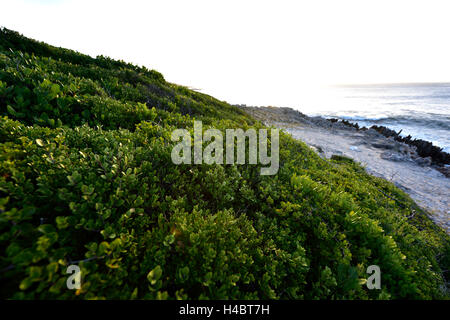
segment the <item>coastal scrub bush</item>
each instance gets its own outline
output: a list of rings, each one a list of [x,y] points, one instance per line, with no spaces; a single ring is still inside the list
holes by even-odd
[[[257,129],[265,127],[237,108],[212,97],[166,81],[158,72],[105,57],[94,58],[69,50],[54,47],[24,37],[13,31],[1,29],[0,37],[0,296],[4,298],[27,299],[405,299],[448,298],[447,279],[450,255],[450,238],[403,192],[387,181],[368,175],[358,163],[338,157],[325,161],[303,143],[282,132],[280,136],[280,166],[278,174],[273,176],[259,176],[260,165],[174,165],[171,160],[171,133],[178,128],[185,128],[192,133],[194,120],[203,120],[204,129],[253,128]],[[377,265],[381,267],[382,290],[369,290],[365,285],[368,265]],[[77,264],[82,271],[82,287],[77,290],[69,290],[66,285],[68,265]]]

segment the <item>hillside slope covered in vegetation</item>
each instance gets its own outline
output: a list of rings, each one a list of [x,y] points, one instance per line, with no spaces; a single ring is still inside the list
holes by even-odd
[[[54,47],[27,38],[3,28],[0,33],[0,294],[2,298],[30,299],[177,299],[302,299],[350,299],[445,298],[450,252],[449,236],[431,222],[427,215],[406,195],[387,181],[368,175],[361,166],[345,158],[323,160],[307,146],[284,133],[280,134],[280,169],[276,176],[261,176],[259,165],[174,165],[171,160],[171,132],[179,127],[193,130],[193,120],[203,120],[203,128],[264,128],[261,124],[237,108],[208,96],[165,81],[161,73],[104,57],[93,58],[73,51]],[[381,270],[382,290],[368,290],[364,283],[368,265],[379,265]],[[77,263],[82,269],[82,288],[68,291],[66,268]]]

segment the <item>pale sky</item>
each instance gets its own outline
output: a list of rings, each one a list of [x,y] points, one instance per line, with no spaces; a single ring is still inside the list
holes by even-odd
[[[29,0],[0,0],[0,25],[18,31],[28,37],[95,56],[101,54],[120,59],[160,71],[168,81],[192,87],[231,103],[244,103],[248,105],[294,106],[299,101],[298,97],[319,85],[350,83],[412,82],[450,82],[450,1],[379,0],[375,1],[355,0],[268,1],[163,0],[159,1]]]

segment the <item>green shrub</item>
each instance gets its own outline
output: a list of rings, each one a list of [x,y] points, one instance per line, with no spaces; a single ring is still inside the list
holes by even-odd
[[[444,270],[449,270],[450,237],[432,222],[424,212],[405,194],[387,181],[366,174],[359,164],[346,159],[323,160],[303,143],[280,133],[280,169],[276,176],[260,176],[257,165],[174,165],[171,160],[171,132],[177,128],[193,129],[193,119],[202,120],[205,127],[256,129],[264,127],[235,107],[206,95],[166,82],[159,73],[104,57],[92,58],[69,50],[53,47],[26,38],[10,30],[2,29],[0,35],[0,263],[0,297],[23,299],[384,299],[412,298],[417,299],[446,298]],[[377,264],[382,270],[382,290],[370,290],[364,285],[367,266]],[[68,291],[66,269],[69,264],[78,264],[82,271],[82,289]]]

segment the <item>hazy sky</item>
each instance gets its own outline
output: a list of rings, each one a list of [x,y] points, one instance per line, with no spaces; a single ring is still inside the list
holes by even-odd
[[[377,0],[373,1],[355,0],[309,1],[183,0],[140,1],[48,0],[0,0],[0,25],[20,32],[27,36],[55,45],[73,49],[95,56],[101,54],[131,62],[161,71],[167,80],[195,88],[232,103],[245,103],[249,105],[266,105],[293,106],[299,101],[297,97],[316,85],[344,83],[415,82],[450,81],[450,1]]]

